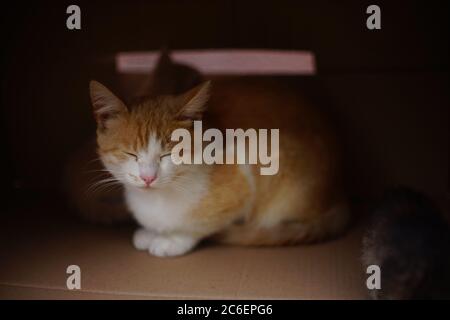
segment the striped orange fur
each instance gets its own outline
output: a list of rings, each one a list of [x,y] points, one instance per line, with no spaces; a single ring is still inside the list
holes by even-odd
[[[98,125],[97,136],[98,152],[104,164],[118,181],[124,185],[128,207],[142,228],[135,233],[133,240],[136,247],[158,256],[170,256],[182,254],[192,249],[201,239],[210,238],[223,243],[250,245],[284,245],[311,242],[337,235],[345,228],[349,219],[349,214],[342,186],[337,142],[331,129],[307,101],[276,83],[258,84],[248,81],[237,82],[219,81],[211,91],[208,83],[199,86],[182,95],[153,97],[129,107],[102,85],[96,82],[91,82],[91,96]],[[171,150],[173,143],[169,138],[176,127],[192,130],[192,121],[203,117],[205,126],[215,126],[219,128],[280,128],[279,172],[272,176],[259,175],[259,165],[172,165],[163,155]],[[156,168],[156,182],[146,188],[139,179],[139,170],[143,164]]]

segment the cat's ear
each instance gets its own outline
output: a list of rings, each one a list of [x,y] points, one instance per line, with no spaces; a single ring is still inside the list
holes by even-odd
[[[209,80],[195,87],[182,95],[181,96],[181,107],[176,117],[181,120],[200,120],[207,106],[206,105],[210,95],[210,88],[211,84]]]
[[[95,118],[100,129],[105,129],[110,121],[118,117],[127,113],[128,111],[124,103],[117,97],[108,89],[103,85],[96,81],[92,80],[90,83],[90,93],[91,101],[93,108]]]

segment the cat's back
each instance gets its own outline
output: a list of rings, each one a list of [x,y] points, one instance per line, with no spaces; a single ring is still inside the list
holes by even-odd
[[[257,129],[279,129],[280,162],[282,159],[286,167],[291,170],[290,166],[298,163],[300,154],[305,166],[314,166],[319,164],[338,163],[340,157],[337,136],[328,114],[325,114],[311,98],[305,94],[305,90],[300,90],[295,83],[273,79],[242,78],[236,79],[227,78],[215,80],[213,84],[209,108],[205,121],[207,126],[221,129],[252,128]]]
[[[289,81],[276,81],[276,79],[254,78],[221,78],[213,80],[207,120],[224,128],[280,128],[292,130],[292,129],[305,128],[305,124],[310,127],[323,125],[323,120],[308,98]]]
[[[341,182],[340,158],[337,138],[327,117],[301,89],[297,90],[295,83],[264,79],[245,78],[243,79],[224,79],[213,82],[209,119],[211,126],[223,129],[230,128],[257,129],[279,129],[279,148],[278,152],[279,170],[275,175],[260,175],[260,165],[253,169],[255,189],[255,211],[269,224],[281,217],[281,213],[285,214],[285,219],[295,218],[299,216],[311,218],[321,214],[342,201],[343,193]]]

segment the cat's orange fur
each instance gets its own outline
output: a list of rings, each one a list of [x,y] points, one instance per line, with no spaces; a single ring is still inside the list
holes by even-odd
[[[250,79],[238,81],[225,80],[217,90],[217,94],[212,96],[211,120],[217,127],[262,128],[280,128],[280,168],[278,174],[271,176],[258,175],[260,170],[254,169],[256,200],[248,224],[234,225],[228,230],[222,233],[221,239],[227,242],[250,244],[289,244],[315,241],[338,234],[346,226],[349,219],[349,212],[343,190],[338,146],[334,133],[326,121],[303,96],[275,81],[256,81]]]
[[[263,86],[244,82],[226,82],[213,88],[211,98],[208,103],[208,85],[199,86],[180,96],[166,96],[147,100],[129,109],[107,89],[95,82],[91,82],[91,95],[98,124],[97,136],[98,152],[106,167],[119,166],[122,161],[130,161],[124,152],[137,153],[148,145],[148,139],[152,134],[160,139],[164,152],[171,150],[170,134],[176,128],[182,127],[192,130],[192,119],[200,117],[208,104],[209,108],[204,120],[207,125],[222,128],[280,128],[280,167],[277,175],[265,176],[259,174],[259,165],[248,166],[236,165],[181,165],[171,179],[190,174],[192,170],[206,177],[206,190],[196,202],[188,206],[183,216],[184,222],[178,227],[157,229],[160,236],[168,236],[179,233],[195,239],[193,246],[199,241],[207,237],[226,243],[252,245],[270,245],[293,244],[315,241],[338,234],[347,226],[349,214],[342,188],[337,147],[333,134],[311,106],[299,96],[273,83]],[[145,190],[149,193],[160,193],[165,198],[164,191],[171,192],[170,183],[159,188]],[[175,254],[165,253],[156,255],[172,255],[185,253],[174,250]],[[170,215],[170,212],[160,212],[161,215]]]

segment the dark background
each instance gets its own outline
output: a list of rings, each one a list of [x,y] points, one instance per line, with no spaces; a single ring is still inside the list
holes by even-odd
[[[113,88],[114,54],[119,51],[160,49],[165,44],[172,49],[245,48],[307,49],[316,53],[319,77],[331,93],[346,92],[344,103],[367,102],[379,119],[394,112],[397,117],[378,124],[381,130],[390,125],[389,136],[398,144],[389,146],[400,150],[406,146],[414,146],[422,134],[412,137],[397,128],[397,123],[412,114],[415,120],[409,123],[428,137],[419,142],[429,154],[424,167],[411,168],[410,172],[417,172],[426,186],[448,185],[448,73],[449,63],[448,6],[445,1],[239,1],[201,0],[197,1],[42,1],[2,4],[1,15],[2,51],[1,66],[2,144],[3,154],[1,158],[3,194],[8,196],[30,190],[37,195],[60,189],[63,168],[68,155],[94,134],[94,126],[88,96],[88,81],[93,78],[103,81]],[[382,30],[371,31],[366,28],[366,7],[374,3],[381,7]],[[82,30],[68,30],[66,26],[66,7],[74,3],[81,7]],[[407,156],[396,158],[398,167],[412,165],[416,151],[407,150]],[[359,136],[356,116],[347,120],[355,125],[353,135]],[[383,142],[373,152],[383,157]],[[367,146],[360,140],[353,148],[364,150]],[[365,105],[361,103],[359,113],[363,118]],[[378,161],[372,157],[373,166]]]

